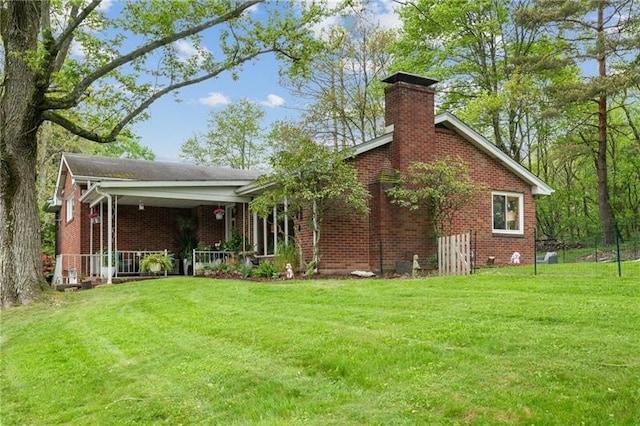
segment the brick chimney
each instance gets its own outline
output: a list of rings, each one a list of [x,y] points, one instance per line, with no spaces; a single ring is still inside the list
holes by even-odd
[[[394,134],[391,149],[391,160],[393,168],[397,170],[405,171],[409,163],[413,161],[426,161],[426,153],[429,141],[435,137],[434,111],[434,90],[432,86],[438,82],[437,80],[403,72],[399,72],[381,80],[385,83],[390,83],[385,89],[385,126],[394,125]]]

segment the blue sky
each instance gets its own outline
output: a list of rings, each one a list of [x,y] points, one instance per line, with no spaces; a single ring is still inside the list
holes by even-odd
[[[245,65],[237,80],[233,80],[230,73],[225,73],[216,78],[182,90],[178,95],[180,102],[176,101],[174,96],[169,95],[155,102],[149,109],[150,118],[144,122],[135,124],[131,128],[140,138],[141,144],[149,147],[156,155],[156,160],[167,161],[182,161],[179,157],[180,147],[190,136],[207,131],[207,120],[211,111],[223,109],[229,104],[244,98],[263,106],[265,113],[264,127],[268,128],[274,120],[295,119],[298,114],[297,106],[303,101],[294,97],[284,88],[279,85],[278,64],[273,56],[263,56],[256,63]],[[390,0],[377,0],[369,4],[368,10],[373,11],[381,23],[388,27],[397,25],[398,20],[392,10],[399,5]],[[179,46],[188,56],[189,44]],[[325,26],[333,25],[336,21],[327,21]]]

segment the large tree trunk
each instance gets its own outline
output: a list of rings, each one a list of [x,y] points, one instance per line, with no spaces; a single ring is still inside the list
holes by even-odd
[[[598,201],[601,224],[603,229],[604,239],[603,243],[608,246],[614,242],[614,223],[612,211],[609,202],[609,197],[607,167],[607,100],[606,94],[602,94],[598,100],[598,148],[596,164],[598,181]],[[604,29],[604,2],[600,1],[598,4],[598,29],[597,40],[599,75],[601,79],[607,77],[606,64],[605,38],[606,36]]]
[[[27,64],[28,54],[36,49],[40,15],[40,5],[36,2],[6,2],[0,22],[5,52],[20,52],[20,54],[5,54],[4,83],[0,105],[0,277],[1,302],[3,307],[19,304],[26,304],[39,298],[44,281],[42,277],[40,227],[36,196],[37,130],[41,123],[40,113],[37,107],[42,99],[42,93],[35,82],[36,72]]]

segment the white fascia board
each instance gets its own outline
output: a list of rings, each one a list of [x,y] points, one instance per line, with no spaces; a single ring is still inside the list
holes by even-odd
[[[356,145],[353,149],[346,157],[347,158],[354,157],[376,148],[392,142],[393,138],[393,126],[389,126],[385,130],[388,132],[380,136],[369,141]]]
[[[77,175],[73,178],[78,182],[83,182],[81,183],[91,182],[95,182],[102,181],[100,182],[113,181],[125,181],[132,182],[132,180],[130,179],[116,178],[109,177],[87,176],[81,175]]]
[[[59,196],[62,192],[64,188],[64,183],[62,180],[62,174],[65,167],[68,173],[71,174],[71,171],[68,166],[65,158],[63,153],[60,161],[58,173],[54,190],[54,194],[52,200],[55,204],[53,205],[62,205],[62,200]]]
[[[256,195],[269,188],[275,185],[275,183],[270,183],[263,185],[259,185],[254,182],[249,184],[248,184],[239,188],[235,190],[235,193],[240,196]]]
[[[249,202],[250,198],[236,195],[235,191],[231,188],[217,187],[207,191],[201,186],[181,187],[160,186],[150,187],[138,187],[105,185],[105,182],[100,182],[90,186],[86,192],[81,196],[80,201],[94,203],[100,200],[104,195],[97,193],[97,188],[111,195],[139,197],[184,200],[191,200],[221,202]]]
[[[532,185],[532,195],[550,195],[555,191],[531,172],[510,157],[486,139],[449,112],[435,116],[435,124],[439,124],[447,122],[453,126],[457,132],[464,136],[475,145],[488,154],[498,160],[514,173]]]
[[[101,188],[152,188],[157,187],[166,188],[177,187],[175,188],[192,187],[241,187],[252,183],[254,180],[231,180],[209,181],[143,181],[133,180],[118,181],[109,180],[100,182]]]
[[[168,188],[155,190],[127,188],[104,188],[109,194],[119,196],[143,197],[167,199],[186,200],[234,202],[248,202],[251,198],[237,196],[233,190],[203,191],[196,188],[182,188],[178,190],[175,188]]]

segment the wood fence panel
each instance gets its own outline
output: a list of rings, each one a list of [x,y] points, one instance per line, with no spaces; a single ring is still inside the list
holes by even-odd
[[[471,273],[471,233],[467,233],[438,238],[438,267],[439,275],[467,275]]]

